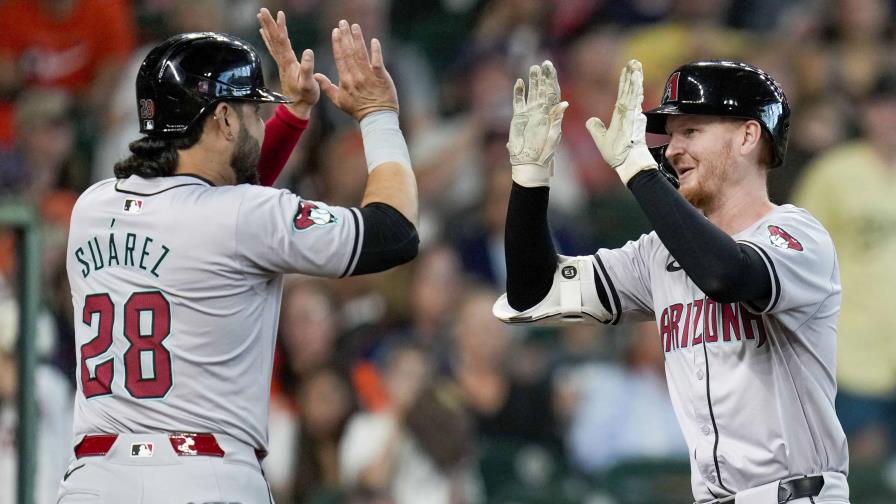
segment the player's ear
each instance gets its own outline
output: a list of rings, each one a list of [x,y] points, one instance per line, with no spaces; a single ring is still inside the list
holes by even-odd
[[[234,106],[239,106],[225,102],[221,102],[216,105],[211,117],[213,128],[227,140],[232,140],[236,138],[238,132],[239,122],[239,118]]]
[[[761,149],[762,129],[760,125],[757,121],[751,119],[744,122],[740,129],[741,134],[740,139],[740,146],[741,154],[746,156],[754,152],[758,153]]]

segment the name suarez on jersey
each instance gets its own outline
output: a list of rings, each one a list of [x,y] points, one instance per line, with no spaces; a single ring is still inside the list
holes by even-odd
[[[754,314],[738,303],[719,303],[709,298],[700,298],[686,304],[678,303],[665,307],[660,316],[660,332],[663,348],[666,353],[702,344],[748,340],[754,340],[758,349],[767,341],[767,332],[761,315]]]
[[[139,236],[133,233],[110,232],[107,237],[93,237],[84,244],[76,249],[74,253],[75,259],[82,265],[81,274],[85,278],[92,272],[115,266],[137,268],[148,272],[157,278],[159,277],[158,271],[163,262],[170,252],[170,248],[164,245],[154,245],[154,239],[148,236]]]

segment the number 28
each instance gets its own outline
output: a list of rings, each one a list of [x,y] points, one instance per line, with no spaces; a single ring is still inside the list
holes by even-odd
[[[134,292],[124,304],[124,314],[123,333],[129,345],[123,355],[125,376],[125,388],[133,397],[141,399],[163,398],[172,387],[171,355],[162,343],[170,335],[170,304],[160,291]],[[115,323],[115,307],[109,293],[89,294],[85,299],[82,322],[90,327],[96,325],[96,336],[80,347],[80,380],[83,393],[86,398],[111,394],[115,371],[114,356],[96,364],[91,374],[87,361],[108,351],[113,343],[113,330]],[[145,313],[151,317],[150,330],[146,335],[141,332],[141,316]],[[148,353],[151,357],[152,369],[148,377],[144,366],[144,357]],[[94,322],[93,314],[98,315]]]

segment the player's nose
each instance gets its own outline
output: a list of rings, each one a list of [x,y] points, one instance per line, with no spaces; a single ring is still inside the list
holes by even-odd
[[[676,168],[685,152],[683,143],[680,139],[673,135],[670,139],[665,151],[665,156],[672,166]]]

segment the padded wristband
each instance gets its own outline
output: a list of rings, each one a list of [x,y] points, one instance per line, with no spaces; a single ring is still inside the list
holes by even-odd
[[[377,166],[389,162],[397,162],[410,169],[411,165],[409,153],[405,139],[399,126],[398,114],[394,111],[386,110],[371,113],[362,118],[360,122],[368,173],[372,172]]]
[[[630,179],[642,171],[659,169],[656,161],[646,146],[639,146],[632,149],[621,165],[615,168],[615,169],[625,185],[627,185]]]
[[[548,187],[550,184],[550,179],[553,174],[553,163],[549,160],[547,166],[543,166],[534,164],[521,164],[512,166],[512,180],[521,186],[530,188],[535,187]]]

